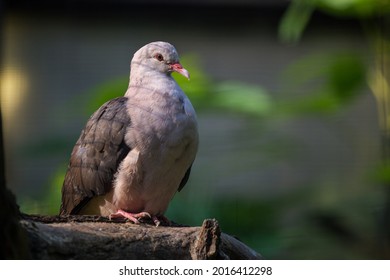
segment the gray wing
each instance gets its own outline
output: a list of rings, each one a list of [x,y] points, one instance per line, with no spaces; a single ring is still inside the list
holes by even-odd
[[[183,189],[187,182],[189,178],[191,171],[192,163],[189,168],[187,170],[179,186],[178,190],[179,192]]]
[[[62,189],[62,201],[60,210],[60,214],[77,214],[89,200],[95,196],[102,195],[108,192],[112,187],[114,176],[120,163],[125,157],[131,149],[124,141],[126,131],[129,126],[131,121],[126,108],[127,97],[120,97],[111,100],[102,105],[91,117],[88,121],[73,149]]]

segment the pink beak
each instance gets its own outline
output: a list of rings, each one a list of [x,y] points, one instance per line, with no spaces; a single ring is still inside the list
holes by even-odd
[[[180,63],[177,62],[177,63],[170,64],[172,71],[176,72],[182,75],[188,79],[189,81],[190,79],[190,73],[184,68],[183,67]]]

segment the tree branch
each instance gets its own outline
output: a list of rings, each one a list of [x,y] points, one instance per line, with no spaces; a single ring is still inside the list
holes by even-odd
[[[122,221],[111,221],[106,218],[98,216],[25,216],[21,223],[22,227],[27,231],[32,259],[262,259],[262,256],[232,236],[221,233],[217,220],[204,220],[202,227],[191,227],[176,225],[169,227],[157,227],[147,224],[134,224]]]

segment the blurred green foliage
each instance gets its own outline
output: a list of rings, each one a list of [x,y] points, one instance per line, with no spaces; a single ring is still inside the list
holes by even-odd
[[[289,42],[296,42],[300,39],[303,32],[308,23],[315,8],[311,0],[300,0],[296,1],[292,1],[290,5],[282,19],[279,25],[279,36],[282,41]]]
[[[286,114],[289,116],[297,116],[307,114],[317,114],[332,113],[351,102],[362,93],[362,89],[366,86],[365,82],[366,78],[366,71],[367,67],[361,55],[350,50],[343,52],[334,52],[314,54],[308,55],[289,66],[283,74],[282,91],[288,92],[303,93],[299,99],[294,93],[294,99],[285,99],[276,106],[279,114]]]
[[[307,0],[313,5],[317,8],[326,11],[331,14],[341,16],[351,16],[355,17],[364,18],[386,14],[390,11],[390,2],[387,0]]]
[[[341,189],[337,189],[323,181],[323,187],[313,189],[322,191],[309,199],[315,205],[303,212],[301,222],[294,227],[294,234],[305,237],[300,244],[296,238],[294,242],[284,244],[285,249],[293,244],[296,251],[295,258],[336,258],[341,259],[372,258],[376,259],[390,258],[390,170],[387,163],[390,159],[389,146],[390,110],[388,101],[390,93],[387,85],[389,84],[388,41],[385,25],[388,20],[390,9],[390,1],[383,0],[294,0],[287,10],[279,25],[279,36],[284,42],[297,43],[303,35],[312,14],[316,11],[343,18],[354,18],[362,22],[369,46],[373,47],[370,54],[374,59],[367,63],[362,55],[357,54],[352,51],[342,54],[332,54],[327,57],[321,55],[315,59],[308,57],[298,62],[286,76],[290,78],[296,78],[296,87],[291,90],[304,89],[307,82],[314,82],[314,91],[310,92],[311,97],[294,102],[285,101],[287,110],[290,115],[299,112],[313,113],[326,112],[334,112],[346,106],[360,93],[360,89],[369,85],[377,101],[379,114],[380,126],[383,132],[383,139],[378,138],[378,142],[383,141],[383,153],[384,163],[366,172],[373,174],[367,188],[362,189],[346,186]],[[309,67],[312,71],[299,71],[305,67]],[[295,73],[303,73],[303,77],[298,77]]]
[[[305,29],[309,24],[309,22],[314,11],[318,10],[331,15],[341,17],[352,17],[364,19],[383,15],[387,15],[390,11],[390,1],[386,0],[293,0],[280,21],[279,30],[279,37],[285,42],[295,43],[299,41]]]
[[[216,85],[215,90],[212,96],[211,105],[218,109],[235,113],[239,113],[261,117],[267,116],[271,113],[272,103],[271,97],[267,91],[261,87],[232,81],[226,81],[228,82],[223,82]]]
[[[95,111],[103,104],[107,101],[116,97],[123,96],[126,91],[128,83],[128,76],[123,76],[110,81],[106,81],[100,84],[95,88],[92,89],[87,93],[83,95],[83,100],[82,102],[86,105],[82,108],[85,108],[84,113],[87,115],[91,115]]]

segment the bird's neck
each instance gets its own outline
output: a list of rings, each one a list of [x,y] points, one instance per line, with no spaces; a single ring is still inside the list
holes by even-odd
[[[129,87],[151,87],[158,86],[158,87],[167,86],[165,87],[173,86],[177,83],[175,81],[170,74],[159,72],[142,65],[132,65],[130,73],[129,83]]]

